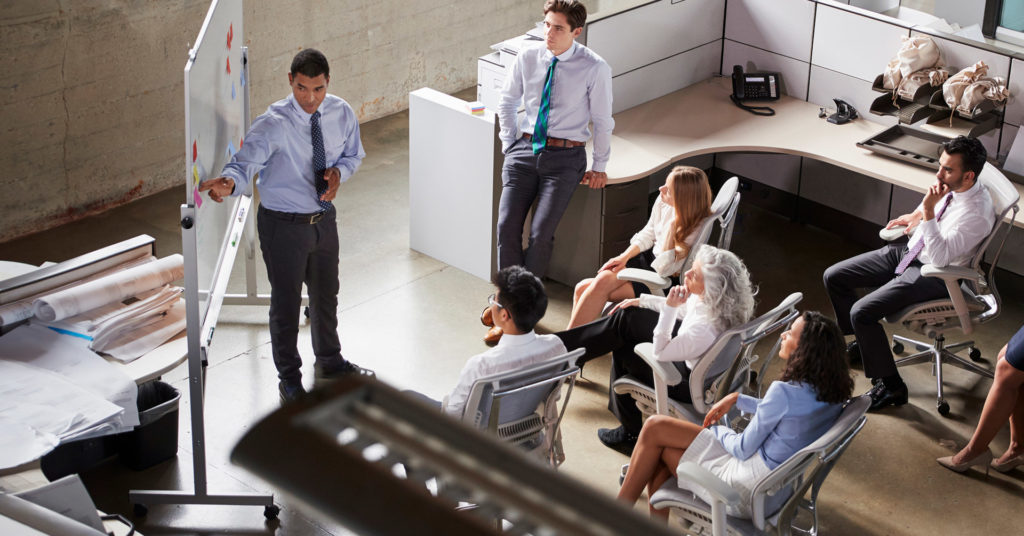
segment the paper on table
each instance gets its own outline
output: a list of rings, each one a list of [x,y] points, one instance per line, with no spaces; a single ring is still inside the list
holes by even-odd
[[[104,399],[120,406],[125,411],[115,423],[118,431],[127,430],[139,424],[137,405],[137,386],[127,374],[88,348],[88,341],[80,338],[61,334],[40,325],[27,325],[18,327],[0,338],[0,358],[22,363],[57,374]]]
[[[170,256],[65,290],[37,299],[34,305],[35,315],[42,320],[49,322],[63,319],[106,304],[124,299],[182,278],[184,274],[182,254],[175,254]]]
[[[9,326],[28,319],[34,315],[33,302],[37,299],[55,292],[71,288],[86,282],[95,280],[121,271],[136,266],[153,261],[155,257],[150,256],[132,258],[115,266],[111,267],[62,285],[52,287],[37,294],[33,294],[14,302],[0,306],[0,326]]]
[[[125,363],[130,362],[153,350],[179,333],[186,328],[185,309],[185,303],[182,298],[164,315],[155,322],[137,330],[133,333],[127,333],[109,342],[102,348],[94,348],[94,350],[103,352]]]
[[[0,416],[0,430],[4,430],[0,437],[0,467],[15,467],[36,460],[52,450],[57,446],[58,440],[55,435],[39,431],[24,423]]]
[[[159,288],[150,290],[126,300],[111,303],[60,321],[44,323],[46,326],[68,331],[92,339],[101,336],[104,331],[114,328],[128,320],[144,316],[163,314],[179,299],[183,291],[180,287],[166,285]]]
[[[100,531],[105,531],[98,514],[96,507],[78,475],[72,474],[41,487],[21,492],[17,496],[69,518]]]
[[[37,436],[44,437],[48,434],[61,438],[72,437],[98,425],[118,419],[123,412],[122,408],[102,398],[90,390],[81,387],[50,371],[16,362],[0,359],[0,419],[17,422],[32,429]],[[25,453],[17,449],[0,451],[0,469],[17,466],[24,462],[18,459]]]

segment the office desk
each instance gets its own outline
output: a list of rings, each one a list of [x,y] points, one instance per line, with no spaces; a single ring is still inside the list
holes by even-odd
[[[786,96],[764,103],[775,109],[777,115],[768,117],[756,116],[735,106],[728,97],[731,92],[731,79],[726,76],[709,79],[614,115],[615,126],[608,172],[610,184],[626,182],[645,177],[682,158],[723,152],[757,152],[780,153],[806,157],[822,161],[905,188],[924,193],[935,180],[934,170],[878,155],[855,144],[887,129],[886,125],[871,121],[871,116],[863,117],[843,125],[835,125],[818,116],[819,106]],[[1016,184],[1018,190],[1024,198],[1024,185]],[[1016,221],[1017,226],[1024,227],[1024,222]]]
[[[774,117],[755,116],[730,102],[731,79],[717,76],[616,114],[607,174],[609,187],[599,192],[580,185],[558,229],[549,278],[571,285],[594,272],[606,258],[621,252],[630,235],[646,223],[646,211],[647,177],[684,158],[720,153],[753,152],[788,154],[825,162],[921,194],[935,181],[933,170],[876,154],[855,145],[888,127],[863,117],[841,126],[818,117],[818,105],[785,96],[768,104],[777,111]],[[494,113],[471,117],[462,100],[425,88],[410,93],[410,247],[485,279],[496,269],[495,229],[503,156],[493,136],[497,129]],[[1024,186],[1016,184],[1018,191],[1024,196]],[[1014,223],[1024,228],[1024,219]],[[452,206],[467,207],[453,212]],[[490,185],[481,177],[491,177]]]

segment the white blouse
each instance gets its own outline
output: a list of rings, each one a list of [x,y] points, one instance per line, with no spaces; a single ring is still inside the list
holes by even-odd
[[[668,234],[675,224],[675,212],[674,207],[662,201],[660,195],[653,206],[651,215],[646,225],[630,239],[630,244],[639,247],[641,251],[652,250],[655,256],[652,267],[659,275],[667,277],[679,273],[686,258],[677,259],[675,250],[667,246],[666,239]],[[693,245],[699,229],[689,235],[685,240],[688,245]]]

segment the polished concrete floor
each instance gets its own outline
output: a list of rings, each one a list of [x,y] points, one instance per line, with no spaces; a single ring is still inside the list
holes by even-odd
[[[356,176],[341,187],[338,198],[341,262],[340,330],[345,356],[376,371],[380,380],[439,398],[451,388],[465,359],[485,349],[477,317],[492,287],[488,283],[408,248],[408,114],[402,113],[362,125],[367,157]],[[821,525],[825,534],[1019,534],[1019,512],[1024,490],[1024,470],[988,476],[974,469],[960,476],[937,465],[933,459],[950,453],[941,440],[963,441],[970,435],[991,382],[956,370],[946,370],[947,397],[953,409],[949,418],[938,415],[934,407],[934,383],[927,365],[902,369],[911,390],[911,404],[870,416],[866,426],[827,481],[819,498]],[[274,491],[261,479],[230,463],[228,455],[235,442],[256,420],[278,407],[275,371],[271,359],[265,306],[224,307],[213,343],[205,391],[209,492]],[[841,237],[742,204],[732,249],[745,259],[759,287],[759,311],[768,309],[793,290],[804,292],[803,308],[830,311],[820,280],[825,266],[865,249]],[[174,189],[88,219],[0,245],[0,258],[33,263],[57,261],[142,233],[155,237],[160,256],[181,251],[178,213],[183,191]],[[260,508],[237,506],[153,506],[146,518],[135,519],[144,534],[348,534],[340,525],[279,495],[280,521],[265,523]],[[598,443],[595,429],[616,424],[606,408],[609,357],[588,364],[573,396],[563,428],[567,460],[560,471],[612,496],[617,491],[619,466],[628,459]],[[181,402],[178,458],[137,473],[112,460],[82,474],[100,509],[130,515],[128,489],[192,489],[191,441],[187,395]],[[974,336],[988,363],[1024,320],[1024,284],[1015,276],[999,278],[1006,311]],[[551,304],[539,330],[556,332],[567,323],[572,288],[552,282],[548,287]],[[183,365],[164,378],[187,393],[187,373]],[[231,286],[242,289],[244,258],[237,260]],[[1009,443],[1005,427],[992,445],[998,455]],[[307,328],[303,328],[299,350],[311,357]],[[869,384],[857,368],[857,392],[865,392]],[[258,260],[261,290],[267,290],[262,263]],[[310,385],[312,364],[303,368]]]

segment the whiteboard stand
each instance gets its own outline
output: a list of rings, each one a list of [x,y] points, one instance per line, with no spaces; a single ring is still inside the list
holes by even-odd
[[[195,190],[198,186],[197,165],[202,162],[210,166],[210,170],[221,169],[229,156],[224,154],[225,148],[238,139],[239,148],[243,142],[241,137],[249,126],[249,71],[247,46],[231,47],[232,40],[243,43],[242,0],[213,0],[184,70],[185,110],[185,127],[186,203],[180,207],[184,264],[189,391],[193,465],[193,490],[129,490],[129,500],[136,516],[144,516],[152,504],[236,505],[264,506],[264,516],[269,520],[278,517],[281,509],[273,503],[273,494],[244,493],[210,494],[207,488],[204,413],[205,374],[208,350],[243,232],[248,229],[247,255],[251,265],[255,260],[253,230],[251,211],[253,200],[251,191],[220,204],[209,203],[200,210]],[[255,294],[255,267],[247,267],[247,278]],[[229,76],[232,57],[238,74]],[[234,76],[241,76],[242,89],[234,84]],[[224,35],[228,38],[225,62]],[[217,256],[211,266],[209,262],[215,250]],[[203,266],[203,281],[200,281],[200,262]],[[200,243],[206,255],[200,259]]]

